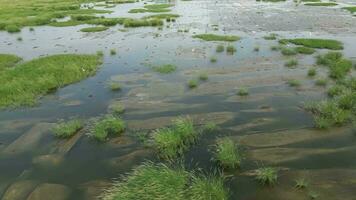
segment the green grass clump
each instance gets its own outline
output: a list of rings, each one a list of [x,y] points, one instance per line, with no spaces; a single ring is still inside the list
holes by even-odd
[[[288,82],[287,82],[289,86],[294,87],[298,87],[302,84],[301,83],[300,81],[295,79],[290,79],[292,80],[288,80]]]
[[[226,47],[226,52],[230,54],[233,54],[237,51],[235,47],[231,45],[230,45]]]
[[[164,74],[168,74],[173,72],[176,71],[177,67],[175,65],[169,64],[166,64],[158,66],[153,66],[152,69],[153,71]]]
[[[111,49],[110,51],[110,55],[116,55],[117,53],[115,49]]]
[[[327,84],[327,79],[323,78],[320,78],[316,80],[315,84],[318,86],[326,86]]]
[[[327,93],[329,97],[333,97],[338,96],[342,94],[346,91],[346,87],[342,85],[335,85],[331,87],[327,90]]]
[[[199,80],[204,81],[208,80],[208,75],[204,73],[203,73],[199,75]]]
[[[113,114],[115,114],[119,115],[124,113],[125,112],[125,108],[120,102],[116,102],[112,104],[111,103],[110,107],[109,107]]]
[[[218,45],[216,48],[216,52],[219,53],[224,52],[225,48],[223,45]]]
[[[194,176],[192,179],[192,184],[189,189],[188,195],[188,199],[191,200],[228,200],[229,195],[227,190],[225,189],[224,184],[224,178],[220,176]]]
[[[188,81],[188,87],[192,89],[192,88],[196,88],[198,85],[198,80],[194,79],[192,79]]]
[[[82,32],[100,32],[104,31],[108,29],[108,27],[102,26],[96,26],[98,27],[93,27],[83,28],[79,30]]]
[[[314,77],[315,76],[317,72],[315,68],[310,68],[312,69],[309,69],[307,74],[308,74],[309,77]]]
[[[281,49],[281,47],[279,46],[272,46],[271,49],[273,51],[277,51]]]
[[[118,83],[114,82],[110,82],[109,85],[110,89],[113,91],[117,91],[121,90],[121,85]]]
[[[301,46],[299,46],[295,48],[295,51],[299,53],[300,54],[305,54],[309,55],[314,53],[315,51],[315,49],[307,47]]]
[[[241,160],[241,155],[237,146],[232,139],[225,138],[220,140],[217,143],[214,157],[215,159],[222,167],[227,168],[236,168],[240,166]]]
[[[181,167],[169,167],[163,164],[154,164],[150,162],[147,162],[137,167],[129,174],[119,182],[115,182],[112,187],[104,192],[100,199],[107,200],[151,200],[155,199],[166,200],[184,200],[182,199],[191,200],[227,200],[229,195],[227,190],[224,187],[224,177],[205,175],[200,175],[193,172],[189,172]]]
[[[303,5],[310,6],[334,6],[339,5],[337,3],[329,2],[320,2],[316,3],[307,3]]]
[[[84,124],[82,120],[76,119],[74,119],[67,122],[61,122],[57,124],[56,125],[52,130],[53,131],[55,136],[61,138],[69,138],[76,134],[76,133],[84,127]]]
[[[286,67],[292,68],[296,67],[298,65],[298,61],[296,59],[292,59],[288,61],[284,64]]]
[[[215,57],[211,57],[210,60],[211,63],[216,63],[217,62],[217,58]]]
[[[245,96],[249,95],[249,92],[247,88],[240,88],[237,93],[237,95],[241,96]]]
[[[270,167],[265,167],[258,169],[256,172],[256,180],[262,185],[273,185],[277,183],[278,175],[278,170],[274,168]]]
[[[356,11],[356,7],[344,7],[341,9],[344,9],[350,11],[351,13],[355,13]]]
[[[22,60],[23,59],[15,55],[7,54],[0,54],[0,71],[5,69],[8,68],[15,66],[16,64]]]
[[[57,89],[81,80],[90,76],[94,75],[101,62],[102,57],[95,55],[86,55],[65,54],[61,55],[57,55],[39,58],[23,63],[17,65],[10,69],[3,70],[0,76],[0,108],[8,107],[31,106],[35,105],[38,99],[42,96]]]
[[[166,200],[173,199],[184,199],[186,187],[190,177],[188,172],[181,168],[176,169],[172,169],[167,166],[163,164],[144,163],[138,167],[131,173],[125,178],[121,182],[117,182],[113,185],[111,189],[107,190],[104,194],[102,200],[132,200],[139,199],[143,200],[158,199]]]
[[[291,48],[289,48],[283,47],[281,50],[281,52],[282,54],[287,56],[296,55],[298,53],[295,49]]]
[[[238,41],[240,38],[238,36],[228,35],[224,35],[208,34],[197,34],[199,35],[194,35],[193,38],[197,38],[207,41],[226,41],[231,42]]]
[[[272,34],[262,37],[266,40],[276,40],[278,35],[274,33],[270,33]]]
[[[320,65],[330,66],[338,61],[343,57],[342,53],[338,52],[330,51],[332,52],[329,52],[323,55],[318,55],[317,58],[317,64]]]
[[[145,19],[155,18],[158,19],[169,19],[171,21],[174,19],[179,17],[181,15],[175,14],[166,13],[162,14],[158,14],[150,15],[142,18]]]
[[[327,49],[336,50],[342,50],[343,48],[343,44],[340,42],[336,40],[324,39],[317,39],[311,38],[313,39],[300,38],[296,38],[298,39],[283,39],[279,41],[279,42],[283,44],[288,43],[292,43],[296,45],[300,45],[311,48]]]
[[[16,33],[21,31],[21,29],[16,25],[11,24],[6,26],[5,25],[5,30],[10,33]]]
[[[99,141],[105,141],[110,134],[117,135],[119,135],[123,133],[125,129],[125,125],[124,121],[120,118],[119,118],[112,116],[107,116],[100,120],[101,121],[96,122],[92,132],[93,137]]]
[[[334,79],[341,79],[343,78],[351,71],[352,67],[352,61],[345,59],[340,59],[340,60],[329,66],[329,76]]]
[[[167,8],[169,8],[173,6],[172,4],[152,4],[150,5],[145,5],[144,8],[132,9],[128,12],[131,13],[140,13],[151,12],[155,13],[162,12],[170,12],[171,10]]]
[[[124,20],[123,24],[125,28],[130,27],[138,27],[153,26],[161,26],[163,25],[163,21],[160,19],[127,19],[125,20]]]
[[[308,187],[309,183],[305,178],[300,178],[294,181],[296,182],[295,184],[295,188],[300,189],[304,189]]]
[[[160,157],[164,159],[170,160],[175,158],[183,154],[191,145],[195,143],[198,138],[200,133],[196,131],[194,127],[193,122],[189,117],[185,118],[181,118],[174,119],[172,127],[168,128],[164,128],[156,130],[153,135],[154,145]]]

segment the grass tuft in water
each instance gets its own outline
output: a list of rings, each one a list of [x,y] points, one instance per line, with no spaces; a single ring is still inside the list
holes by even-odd
[[[327,80],[326,78],[321,78],[317,79],[315,83],[317,86],[321,86],[325,87],[326,86],[328,81]]]
[[[225,168],[235,168],[239,167],[242,159],[238,147],[234,142],[234,141],[228,138],[226,138],[218,140],[217,144],[215,148],[214,158],[219,164],[220,165]]]
[[[226,47],[226,52],[229,54],[233,54],[237,51],[235,47],[231,45],[230,45]]]
[[[296,45],[300,45],[311,48],[327,49],[336,50],[342,50],[343,48],[343,44],[340,42],[336,40],[326,39],[318,39],[310,38],[312,39],[302,38],[299,38],[295,39],[283,39],[279,41],[281,44],[292,43]]]
[[[120,118],[112,116],[107,116],[95,123],[92,133],[93,137],[99,141],[105,141],[110,134],[115,135],[119,135],[123,133],[125,129],[125,125],[124,121]]]
[[[112,91],[120,91],[121,89],[121,85],[119,83],[115,82],[111,82],[110,81],[109,86]]]
[[[288,61],[284,64],[284,65],[289,68],[294,68],[298,65],[298,61],[296,59],[292,59]]]
[[[281,49],[281,53],[286,56],[296,55],[298,53],[294,48],[290,48],[282,47]]]
[[[208,79],[208,75],[204,73],[203,73],[199,75],[199,80],[203,81],[207,81]]]
[[[217,62],[217,58],[215,57],[211,57],[210,60],[211,63],[216,63]]]
[[[188,87],[192,89],[197,87],[198,85],[198,80],[194,79],[192,79],[188,81]]]
[[[192,184],[189,189],[188,195],[188,199],[193,200],[227,200],[229,196],[228,193],[227,189],[225,189],[224,184],[224,178],[220,175],[210,176],[194,175],[192,179]]]
[[[298,178],[300,179],[296,179],[295,182],[295,188],[300,189],[304,189],[308,187],[309,186],[309,182],[304,178]]]
[[[110,55],[116,55],[117,54],[116,49],[111,49],[110,51]]]
[[[173,72],[177,70],[175,69],[178,68],[174,65],[170,64],[165,64],[163,65],[157,66],[153,66],[152,69],[153,71],[163,74],[168,74]]]
[[[272,33],[268,35],[263,37],[265,40],[276,40],[278,35],[274,33]]]
[[[308,74],[309,77],[313,77],[317,75],[316,74],[317,72],[315,68],[310,68],[312,69],[309,69],[307,74]]]
[[[153,137],[154,145],[160,157],[164,159],[170,160],[175,158],[183,154],[191,145],[195,143],[198,138],[200,133],[196,131],[194,127],[193,122],[189,117],[185,118],[181,117],[174,120],[172,127],[168,128],[164,128],[158,129],[154,132]]]
[[[300,54],[304,54],[309,55],[315,53],[315,49],[307,47],[301,46],[299,46],[295,48],[295,51],[299,53]]]
[[[216,52],[219,53],[224,52],[225,48],[223,45],[218,45],[216,48]]]
[[[224,35],[208,34],[197,34],[199,35],[194,35],[193,38],[197,38],[207,41],[225,41],[232,42],[237,41],[241,38],[240,37],[231,35]]]
[[[249,95],[249,92],[247,88],[240,88],[237,93],[237,95],[241,96],[245,96]]]
[[[108,29],[108,27],[102,26],[96,26],[98,27],[93,27],[83,28],[79,30],[82,32],[100,32],[104,31]]]
[[[120,102],[116,102],[112,104],[109,106],[109,108],[113,114],[118,115],[123,114],[125,112],[125,108]]]
[[[301,83],[300,81],[295,79],[290,79],[292,80],[288,80],[288,82],[287,82],[290,87],[300,87]]]
[[[76,134],[76,133],[84,127],[84,124],[82,120],[76,119],[74,119],[67,122],[58,122],[52,130],[55,136],[61,138],[69,138]]]
[[[335,6],[339,4],[332,2],[319,2],[317,3],[307,3],[303,5],[310,6]]]
[[[264,168],[257,169],[256,172],[256,180],[262,185],[275,185],[277,183],[278,175],[278,170],[274,168],[270,167],[262,167]]]

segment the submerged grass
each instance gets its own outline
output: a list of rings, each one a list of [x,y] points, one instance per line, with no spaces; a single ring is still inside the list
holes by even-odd
[[[351,60],[344,59],[342,54],[339,52],[329,52],[325,54],[317,56],[317,64],[327,66],[329,69],[329,76],[334,79],[340,80],[344,78],[351,70],[353,65]]]
[[[172,4],[152,4],[148,5],[145,5],[144,8],[133,9],[129,10],[129,13],[142,13],[151,12],[155,13],[162,12],[170,12],[171,10],[167,8],[169,8],[173,6]]]
[[[174,120],[172,127],[168,128],[157,129],[154,133],[153,138],[155,147],[160,157],[164,159],[170,160],[175,158],[183,154],[191,145],[195,143],[198,138],[200,133],[194,129],[193,121],[188,117],[185,118],[181,117]]]
[[[343,48],[343,44],[340,42],[336,40],[324,39],[318,39],[310,38],[312,39],[302,38],[299,38],[295,39],[283,39],[279,41],[281,44],[292,43],[296,45],[300,45],[311,48],[327,49],[336,50],[342,50]]]
[[[194,35],[193,38],[197,38],[207,41],[226,41],[231,42],[238,41],[240,38],[238,36],[228,35],[224,35],[208,34],[197,34],[199,35]]]
[[[104,31],[108,29],[108,27],[102,26],[96,26],[98,27],[93,27],[83,28],[79,30],[82,32],[100,32]]]
[[[332,2],[318,2],[316,3],[307,3],[303,5],[310,6],[335,6],[339,4]]]
[[[277,183],[278,175],[278,170],[274,168],[270,167],[265,167],[258,169],[256,172],[256,180],[262,185],[275,185]]]
[[[15,66],[16,64],[22,60],[23,59],[15,55],[7,54],[0,54],[0,71],[5,69],[8,68]]]
[[[222,167],[227,168],[236,168],[240,166],[241,160],[241,155],[237,146],[234,142],[234,141],[228,138],[225,138],[218,141],[216,146],[215,149],[214,158]]]
[[[224,187],[224,177],[200,175],[193,172],[188,172],[182,167],[177,167],[173,168],[163,164],[155,164],[148,162],[139,166],[119,182],[116,183],[102,195],[101,199],[106,200],[134,200],[138,199],[143,200],[150,200],[154,199],[169,200],[173,199],[178,200],[228,200],[228,192]]]
[[[153,71],[164,74],[168,74],[173,72],[176,71],[177,67],[175,65],[169,64],[166,64],[158,66],[153,66],[152,69]]]
[[[82,120],[76,119],[74,119],[67,122],[59,122],[52,130],[55,136],[61,138],[69,138],[76,134],[77,132],[83,128],[84,124]]]
[[[124,121],[120,118],[112,116],[107,116],[100,120],[101,121],[96,122],[92,132],[93,137],[99,141],[105,141],[110,134],[115,135],[119,135],[123,133],[125,129],[125,125]]]
[[[356,7],[344,7],[342,8],[351,12],[351,13],[355,13],[356,11]]]
[[[0,108],[26,106],[32,106],[36,104],[39,97],[66,85],[76,82],[95,74],[101,62],[101,57],[96,55],[86,55],[65,54],[61,55],[57,55],[45,57],[19,64],[12,68],[7,70],[3,70],[0,76]]]

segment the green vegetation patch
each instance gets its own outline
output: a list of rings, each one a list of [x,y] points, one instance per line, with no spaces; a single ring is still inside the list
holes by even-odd
[[[329,69],[329,75],[331,78],[339,80],[344,78],[351,70],[353,65],[351,60],[350,60],[343,58],[343,55],[339,52],[329,52],[323,55],[319,55],[317,58],[317,64],[327,66]]]
[[[278,170],[274,168],[270,167],[265,167],[258,169],[256,172],[256,179],[260,184],[265,185],[273,185],[277,183],[278,175]]]
[[[169,200],[173,199],[178,200],[204,200],[208,199],[221,200],[228,200],[228,192],[224,187],[224,178],[212,176],[197,175],[196,173],[189,172],[181,167],[172,168],[162,164],[154,164],[149,162],[141,165],[134,169],[127,177],[123,178],[120,182],[116,182],[110,189],[106,190],[102,196],[102,200],[134,200],[138,199],[143,200],[150,200],[154,199]]]
[[[311,48],[329,49],[334,50],[341,50],[343,49],[343,45],[340,41],[328,39],[312,39],[299,38],[295,39],[283,39],[279,41],[281,44],[292,43],[296,45],[300,45]]]
[[[240,37],[231,35],[223,35],[207,34],[197,34],[199,35],[194,35],[193,38],[197,38],[207,41],[225,41],[232,42],[237,41],[241,38]]]
[[[144,8],[133,9],[129,10],[129,13],[140,13],[151,12],[155,13],[162,12],[170,12],[171,10],[167,8],[169,8],[173,6],[172,4],[152,4],[150,5],[145,5]]]
[[[162,19],[168,19],[177,18],[181,15],[175,14],[171,14],[168,13],[164,14],[160,14],[150,15],[142,18],[145,19],[153,18]]]
[[[107,116],[100,120],[101,121],[96,122],[92,132],[93,137],[99,141],[105,141],[110,134],[113,135],[119,135],[123,133],[125,129],[125,125],[124,121],[120,118],[112,116]]]
[[[3,70],[0,76],[0,108],[8,107],[31,106],[35,105],[39,97],[40,97],[50,92],[67,85],[81,80],[90,76],[94,75],[96,71],[101,63],[101,57],[96,55],[86,55],[64,54],[62,55],[57,55],[40,58],[17,65],[11,69]]]
[[[96,26],[98,27],[93,27],[83,28],[79,30],[82,32],[100,32],[104,31],[108,29],[108,27],[102,26]]]
[[[303,5],[310,6],[334,6],[339,5],[337,3],[329,2],[320,2],[316,3],[307,3]]]
[[[263,37],[265,40],[276,40],[278,35],[274,33],[272,33],[268,35]]]
[[[22,60],[23,59],[15,55],[5,54],[0,54],[0,71],[5,69],[8,68],[12,67],[16,64]]]
[[[172,72],[176,71],[177,67],[175,65],[169,64],[164,64],[166,65],[154,66],[152,68],[153,71],[158,72],[164,74],[172,73]]]
[[[123,24],[125,28],[130,27],[136,27],[153,26],[161,26],[163,25],[163,21],[160,19],[127,19],[125,20],[124,20]]]
[[[301,46],[299,46],[295,48],[295,51],[299,53],[300,54],[305,54],[309,55],[314,53],[315,51],[315,49],[307,47]]]
[[[351,13],[355,13],[356,11],[356,7],[344,7],[343,9],[350,11]]]
[[[241,155],[239,151],[238,147],[234,142],[234,141],[228,138],[225,138],[218,141],[216,147],[214,159],[223,167],[226,168],[236,168],[240,166],[241,160]]]
[[[192,120],[188,117],[184,118],[181,117],[174,120],[172,127],[159,129],[156,130],[153,135],[154,146],[158,153],[161,158],[170,160],[175,158],[183,154],[187,150],[188,150],[191,145],[195,143],[200,135],[200,132],[196,131],[193,124]]]
[[[102,13],[108,13],[112,11],[104,10],[98,10],[86,8],[81,8],[80,4],[88,1],[84,0],[76,0],[54,1],[47,0],[43,1],[37,0],[19,0],[15,1],[5,0],[0,0],[0,30],[5,30],[11,33],[18,32],[20,31],[22,27],[29,26],[38,26],[47,25],[53,23],[58,19],[74,15],[89,14],[87,15]]]
[[[76,134],[76,133],[84,127],[84,124],[82,120],[76,119],[71,120],[66,122],[61,122],[57,123],[55,127],[52,130],[55,136],[61,138],[69,138]]]

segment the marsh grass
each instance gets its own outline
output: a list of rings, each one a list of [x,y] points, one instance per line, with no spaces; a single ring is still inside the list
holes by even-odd
[[[298,178],[300,179],[296,179],[295,182],[295,188],[300,189],[304,189],[308,187],[309,186],[309,182],[304,178]]]
[[[218,45],[216,48],[216,52],[219,53],[224,52],[225,48],[224,45]]]
[[[301,86],[301,82],[300,81],[295,79],[290,79],[292,80],[288,80],[288,82],[287,82],[290,87],[300,87]]]
[[[232,45],[230,45],[226,47],[226,52],[229,54],[233,54],[237,51],[235,47]]]
[[[171,10],[167,8],[169,8],[173,6],[172,4],[151,4],[149,5],[145,5],[144,8],[133,9],[129,10],[129,13],[140,13],[151,12],[155,13],[162,12],[170,12]]]
[[[315,49],[307,47],[301,46],[299,46],[295,48],[295,51],[299,53],[300,54],[304,54],[309,55],[315,53]]]
[[[104,31],[108,29],[108,27],[102,26],[98,26],[96,27],[89,27],[80,29],[81,32],[100,32]]]
[[[311,48],[327,49],[336,50],[341,50],[343,49],[343,45],[340,41],[328,39],[324,39],[306,38],[298,38],[296,39],[285,39],[279,40],[279,43],[284,44],[288,43],[292,43],[296,45],[300,45]]]
[[[84,124],[82,120],[78,119],[74,119],[66,122],[58,122],[52,130],[55,136],[61,138],[69,138],[76,134],[76,133],[84,127]]]
[[[211,57],[210,60],[211,63],[216,63],[217,62],[217,58],[215,57]]]
[[[168,74],[173,72],[176,71],[177,67],[175,65],[169,64],[165,64],[163,65],[155,66],[151,67],[153,71],[163,74]]]
[[[296,55],[298,52],[293,48],[282,47],[281,49],[281,53],[286,56]]]
[[[270,33],[272,34],[262,37],[266,40],[276,40],[278,35],[274,33]]]
[[[281,49],[281,47],[279,46],[272,46],[271,49],[273,51],[277,51]]]
[[[294,68],[298,65],[298,61],[296,59],[292,59],[288,61],[284,64],[284,65],[289,68]]]
[[[347,90],[345,86],[341,85],[337,85],[339,84],[335,85],[331,87],[327,90],[327,93],[329,97],[333,97],[338,96],[344,93],[345,93],[346,89]]]
[[[0,71],[14,66],[19,62],[23,59],[15,55],[7,54],[0,54]]]
[[[356,7],[344,7],[341,9],[344,9],[350,11],[351,13],[355,13],[356,11]]]
[[[254,51],[257,52],[261,51],[260,50],[260,47],[256,46],[255,48],[254,46]]]
[[[96,140],[100,141],[104,141],[107,139],[108,135],[119,135],[123,133],[125,129],[125,125],[124,121],[120,118],[108,115],[97,122],[96,122],[92,131],[92,135]]]
[[[158,19],[164,19],[168,20],[168,19],[170,20],[166,22],[173,22],[173,18],[175,21],[175,18],[177,18],[181,15],[175,14],[165,13],[163,14],[158,14],[150,15],[142,18],[145,19],[155,18]]]
[[[104,192],[100,199],[107,200],[130,200],[137,199],[148,200],[155,199],[170,200],[172,199],[181,200],[185,199],[190,200],[227,200],[229,195],[224,186],[224,177],[219,175],[205,175],[201,173],[193,172],[189,172],[179,165],[175,167],[171,167],[164,164],[154,164],[150,162],[147,162],[137,167],[129,174],[122,178],[120,182],[116,181],[113,186]]]
[[[204,124],[203,129],[205,131],[206,131],[210,132],[215,130],[219,128],[217,124],[213,122],[208,122]]]
[[[198,85],[198,80],[196,79],[192,79],[188,81],[188,87],[192,89],[197,87]]]
[[[3,70],[0,76],[0,108],[26,106],[32,106],[36,104],[38,99],[42,96],[57,89],[91,76],[95,74],[101,62],[102,57],[94,55],[86,55],[64,54],[62,55],[57,55],[39,58],[23,63],[17,65],[10,69]]]
[[[237,91],[237,95],[241,96],[245,96],[249,95],[249,92],[247,88],[241,88]]]
[[[317,3],[307,3],[303,5],[310,6],[335,6],[339,4],[332,2],[319,2]]]
[[[197,38],[207,41],[225,41],[232,42],[237,41],[241,38],[240,37],[232,35],[224,35],[208,34],[197,34],[199,35],[194,35],[193,38]]]
[[[233,169],[239,167],[242,159],[241,154],[238,147],[234,142],[234,141],[228,138],[219,139],[215,147],[214,158],[219,164],[220,165],[225,168],[231,168]]]
[[[109,82],[109,86],[112,91],[120,91],[121,89],[121,85],[119,83],[115,82],[111,82],[113,81]]]
[[[314,68],[310,68],[312,69],[309,69],[307,74],[308,74],[309,77],[314,77],[317,73],[316,69]]]
[[[161,26],[163,25],[163,21],[160,19],[156,19],[156,18],[154,19],[128,19],[124,20],[123,24],[125,28],[130,27],[138,27],[153,26],[153,27],[157,26]]]
[[[278,170],[274,168],[270,167],[264,167],[256,170],[256,180],[262,185],[275,185],[277,183],[278,175]]]
[[[109,108],[113,114],[118,115],[120,115],[124,113],[125,112],[125,108],[120,102],[116,102],[114,103],[109,106]]]
[[[190,146],[196,142],[201,132],[196,131],[194,127],[193,122],[189,117],[185,118],[181,117],[174,120],[172,127],[158,129],[154,132],[153,136],[154,146],[158,153],[161,158],[165,159],[170,160],[182,155],[185,151],[189,149]]]
[[[208,79],[208,75],[205,73],[201,73],[199,76],[199,80],[203,81],[207,81]]]
[[[321,86],[325,87],[326,86],[328,81],[327,80],[326,78],[321,78],[317,79],[315,83],[317,86]]]
[[[325,54],[317,56],[317,64],[327,66],[329,69],[329,76],[334,79],[340,80],[344,78],[351,71],[352,67],[352,61],[343,58],[343,57],[342,53],[338,52],[329,52]]]
[[[116,49],[111,49],[110,51],[110,55],[116,55],[117,54]]]

